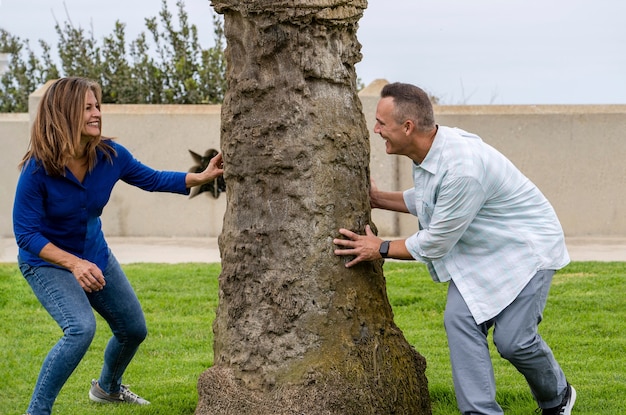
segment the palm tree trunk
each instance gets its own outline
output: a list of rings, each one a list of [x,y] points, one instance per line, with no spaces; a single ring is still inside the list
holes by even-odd
[[[368,414],[431,414],[425,373],[425,359],[410,346],[394,322],[387,296],[381,261],[346,269],[343,259],[334,255],[332,240],[341,226],[363,233],[365,225],[370,223],[369,188],[369,136],[356,89],[355,64],[362,58],[356,36],[358,21],[367,3],[363,0],[213,0],[213,7],[225,16],[228,91],[222,109],[222,147],[225,161],[228,205],[219,242],[222,258],[219,301],[214,327],[214,366],[200,375],[197,415]]]

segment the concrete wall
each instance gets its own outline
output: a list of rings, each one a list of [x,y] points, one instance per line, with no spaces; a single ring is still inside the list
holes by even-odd
[[[29,132],[29,114],[6,114],[0,113],[0,221],[0,237],[12,236],[12,209],[15,189],[19,173],[17,166],[25,153],[28,142]]]
[[[626,105],[612,106],[440,106],[435,108],[438,124],[454,126],[476,133],[507,156],[532,180],[538,185],[557,210],[567,236],[626,237],[626,193],[623,189],[626,179],[626,142],[622,136],[626,128]],[[105,136],[113,136],[144,163],[158,169],[186,171],[195,164],[188,150],[201,154],[209,148],[219,149],[220,133],[220,106],[103,105],[103,132]],[[104,230],[108,236],[218,236],[221,231],[222,218],[226,208],[226,195],[221,195],[217,200],[205,193],[191,199],[184,196],[168,194],[151,194],[121,183],[116,186],[103,215]],[[15,185],[19,173],[16,166],[26,150],[29,137],[29,123],[41,90],[30,96],[31,114],[0,114],[0,237],[12,236],[11,212]],[[371,133],[371,173],[379,188],[403,190],[411,186],[411,165],[408,159],[385,154],[383,139]],[[381,235],[405,236],[417,230],[416,219],[408,215],[375,210],[372,215]],[[360,93],[369,130],[373,130],[375,109],[383,82],[375,82]]]

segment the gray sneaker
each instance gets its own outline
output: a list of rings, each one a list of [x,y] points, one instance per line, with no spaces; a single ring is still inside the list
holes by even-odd
[[[107,394],[98,384],[97,380],[93,379],[91,383],[91,387],[89,393],[89,399],[94,402],[107,404],[110,403],[127,403],[141,405],[148,405],[150,402],[142,398],[128,389],[128,387],[122,384],[119,392],[114,394]]]

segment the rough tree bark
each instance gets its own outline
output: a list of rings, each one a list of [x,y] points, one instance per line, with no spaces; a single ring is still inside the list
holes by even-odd
[[[228,206],[219,243],[222,256],[219,301],[214,327],[214,365],[199,377],[197,415],[368,414],[431,414],[423,357],[409,345],[394,321],[387,295],[381,261],[346,269],[342,259],[334,255],[332,240],[341,226],[363,233],[370,220],[369,189],[369,137],[356,90],[355,64],[362,58],[356,35],[358,21],[367,4],[366,0],[213,0],[214,9],[225,16],[228,91],[222,110],[222,146],[225,162]]]

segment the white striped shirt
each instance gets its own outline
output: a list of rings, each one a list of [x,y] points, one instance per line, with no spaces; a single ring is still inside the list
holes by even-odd
[[[415,259],[426,264],[434,280],[443,282],[453,279],[478,325],[496,316],[514,300],[538,270],[547,269],[557,270],[570,263],[562,229],[554,209],[538,188],[505,157],[475,135],[459,129],[440,126],[430,150],[421,164],[413,166],[414,188],[404,192],[404,200],[410,212],[419,218],[420,231],[406,240],[406,247]]]

